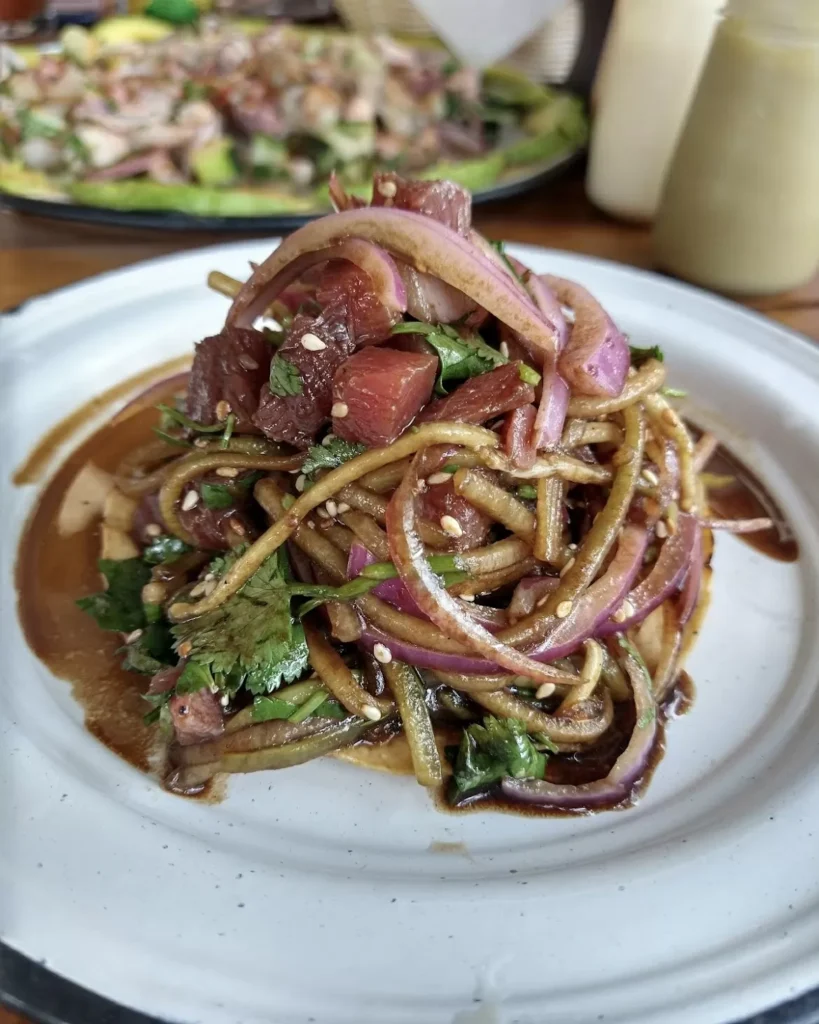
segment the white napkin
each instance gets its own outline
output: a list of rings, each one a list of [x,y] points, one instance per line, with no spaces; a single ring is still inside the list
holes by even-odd
[[[567,0],[411,0],[425,16],[440,36],[464,63],[479,67],[484,67],[505,57],[564,5]]]

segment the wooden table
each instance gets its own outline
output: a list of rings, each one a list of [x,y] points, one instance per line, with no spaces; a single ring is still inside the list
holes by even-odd
[[[100,272],[157,256],[241,236],[151,232],[87,226],[16,215],[0,211],[0,309],[8,309],[33,296]],[[479,228],[490,237],[532,243],[594,255],[641,267],[652,267],[650,235],[646,228],[619,224],[596,212],[585,199],[579,173],[521,198],[499,202],[477,208],[474,218]],[[771,298],[746,301],[751,306],[819,341],[819,276],[803,288]],[[0,1009],[0,1024],[28,1024],[23,1018]]]

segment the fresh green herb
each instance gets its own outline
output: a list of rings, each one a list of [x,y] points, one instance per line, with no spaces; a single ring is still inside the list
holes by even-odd
[[[244,499],[261,476],[261,472],[254,472],[238,478],[229,484],[218,484],[206,482],[201,483],[199,489],[203,502],[208,509],[217,510],[231,507]]]
[[[295,596],[302,596],[311,598],[299,607],[298,614],[300,619],[328,601],[336,601],[345,602],[353,600],[375,588],[381,581],[360,576],[341,586],[335,587],[318,584],[291,584],[289,588],[290,593]]]
[[[193,550],[187,543],[172,535],[162,535],[152,540],[150,544],[144,549],[142,556],[144,561],[151,565],[175,561],[182,555]]]
[[[458,555],[433,555],[428,558],[428,566],[437,574],[446,574],[463,571],[464,563]],[[362,568],[359,576],[380,580],[396,579],[398,572],[392,561],[370,563]]]
[[[168,444],[178,447],[186,448],[190,448],[193,446],[188,441],[181,437],[171,434],[159,427],[154,426],[152,429],[157,436]]]
[[[438,471],[453,475],[461,468],[458,464],[452,463],[448,463]]]
[[[227,416],[225,428],[220,444],[220,449],[225,450],[228,448],[230,440],[234,432],[236,424],[236,418],[235,414],[231,413]]]
[[[199,489],[203,502],[208,509],[215,510],[227,508],[235,503],[235,496],[231,489],[224,485],[201,482]]]
[[[512,264],[505,252],[505,245],[503,241],[490,240],[490,245],[496,250],[509,271],[518,282],[523,285],[522,279]]]
[[[535,500],[537,497],[537,491],[536,487],[530,484],[525,484],[517,487],[517,496],[522,499],[531,500]]]
[[[188,660],[185,665],[183,670],[176,683],[176,693],[181,695],[193,693],[205,688],[212,689],[217,685],[208,665],[195,660]]]
[[[451,325],[437,325],[419,322],[404,322],[396,325],[393,329],[392,334],[414,333],[422,334],[427,342],[434,347],[440,359],[440,367],[435,389],[437,394],[444,395],[448,393],[447,383],[451,381],[461,381],[484,373],[509,361],[500,352],[490,346],[477,334],[461,335]]]
[[[271,720],[286,720],[291,716],[298,705],[276,697],[262,696],[256,696],[253,702],[251,715],[253,722],[261,722]]]
[[[299,706],[290,716],[289,721],[296,723],[301,722],[312,716],[326,700],[328,695],[326,690],[319,689]]]
[[[506,777],[542,779],[545,774],[546,756],[536,749],[527,733],[522,721],[515,719],[499,719],[492,716],[485,716],[483,725],[471,725],[465,731],[454,762],[453,779],[453,791],[456,800],[473,791],[493,785]]]
[[[306,718],[311,716],[342,719],[346,718],[349,713],[333,698],[329,697],[325,688],[318,688],[315,692],[297,703],[277,697],[259,696],[254,699],[252,710],[252,718],[254,722],[273,720],[304,720],[294,718],[295,713],[310,703],[310,707],[302,717]]]
[[[161,621],[164,619],[162,604],[146,603],[143,607],[147,623],[150,624]]]
[[[688,393],[686,390],[669,387],[662,387],[659,392],[665,397],[682,399],[687,397]]]
[[[187,101],[194,101],[207,99],[208,95],[208,89],[204,84],[188,79],[183,83],[183,98]]]
[[[180,623],[172,628],[177,644],[190,643],[190,661],[209,667],[218,687],[229,676],[233,686],[243,685],[253,694],[270,693],[284,681],[293,681],[301,675],[308,663],[307,649],[302,628],[291,619],[290,606],[289,572],[284,548],[267,559],[240,591],[214,611]],[[224,556],[219,567],[223,573],[228,568],[228,556]]]
[[[195,0],[151,0],[144,10],[144,14],[157,19],[178,25],[186,25],[195,23],[199,18],[200,12]]]
[[[549,753],[555,754],[559,753],[559,748],[545,733],[536,733],[531,736],[532,741],[537,749],[541,751],[545,751]]]
[[[37,137],[51,139],[59,137],[66,130],[66,123],[61,114],[45,109],[23,109],[17,114],[23,139],[26,140]]]
[[[541,376],[536,370],[521,362],[518,367],[521,380],[535,387],[541,380]]]
[[[245,552],[248,548],[248,544],[241,544],[227,552],[212,559],[208,566],[208,573],[213,574],[214,578],[219,579],[227,573]]]
[[[279,353],[277,353],[272,360],[270,369],[269,386],[271,393],[281,397],[295,396],[303,394],[303,381],[298,369],[294,364]]]
[[[319,445],[310,447],[302,467],[302,472],[306,475],[311,475],[320,469],[334,469],[349,461],[364,452],[367,448],[363,444],[351,442],[335,437],[327,446]]]
[[[137,639],[126,645],[121,651],[124,655],[123,666],[126,670],[152,676],[161,669],[176,661],[170,629],[165,621],[157,621],[148,624]]]
[[[151,578],[151,570],[139,557],[120,561],[102,559],[97,564],[107,583],[107,590],[78,600],[77,605],[95,618],[101,629],[128,633],[143,627],[147,623],[141,597],[142,588]]]
[[[318,706],[314,713],[315,717],[333,718],[341,720],[348,716],[347,710],[337,701],[331,698],[326,700]]]
[[[180,410],[161,402],[155,407],[163,414],[160,423],[160,429],[166,430],[175,425],[181,426],[198,434],[220,433],[225,430],[224,424],[220,423],[209,425],[198,422],[190,418]]]
[[[644,348],[633,346],[629,346],[631,358],[631,364],[636,367],[640,367],[646,362],[651,359],[664,363],[664,354],[659,346],[655,345],[650,347]]]
[[[152,705],[152,709],[143,716],[143,722],[147,725],[158,723],[163,734],[170,735],[173,730],[173,724],[169,706],[169,702],[175,691],[171,689],[157,694],[146,693],[141,696]]]

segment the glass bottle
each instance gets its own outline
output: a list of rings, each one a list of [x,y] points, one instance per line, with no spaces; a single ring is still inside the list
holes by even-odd
[[[770,294],[801,285],[811,277],[819,264],[819,2],[815,0],[729,0],[705,67],[666,180],[654,234],[655,255],[660,267],[691,281],[723,292]]]

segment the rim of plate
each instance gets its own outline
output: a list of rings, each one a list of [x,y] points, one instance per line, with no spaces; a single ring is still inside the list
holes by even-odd
[[[140,1024],[155,1024],[159,1019],[135,1010],[127,1009],[64,978],[0,941],[0,1001],[50,1024],[74,1024],[115,1019]],[[688,294],[699,302],[765,326],[772,340],[776,340],[780,357],[793,364],[787,355],[799,350],[815,364],[819,358],[815,344],[808,338],[773,321],[761,314],[695,287],[663,277],[652,272],[607,260],[532,246],[514,245],[524,259],[527,252],[557,256],[578,266],[600,266],[632,278],[644,278],[653,285],[668,288],[671,294]],[[62,298],[82,300],[84,291],[92,293],[107,280],[140,273],[150,265],[159,269],[212,252],[225,253],[267,243],[260,240],[220,244],[139,263],[107,272],[29,299],[4,315],[30,317],[37,323],[40,314],[51,316],[54,311],[46,308]],[[819,991],[819,987],[771,1009],[737,1020],[733,1024],[796,1024],[816,1020],[819,1009]],[[63,1014],[61,1008],[76,1006],[78,1011]],[[25,346],[18,336],[11,348]],[[53,463],[58,464],[65,455],[62,450]],[[275,239],[269,242],[271,247],[279,242]]]

